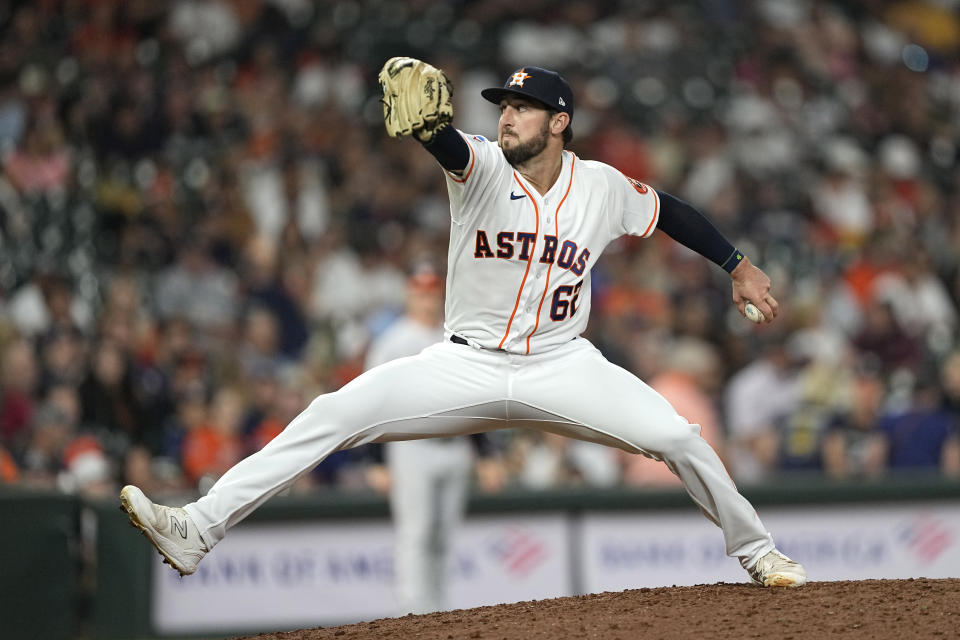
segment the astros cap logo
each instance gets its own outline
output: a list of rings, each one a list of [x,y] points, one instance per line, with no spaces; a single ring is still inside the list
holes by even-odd
[[[516,85],[522,87],[525,79],[532,77],[524,71],[526,70],[522,68],[522,69],[512,75],[510,84],[507,86],[514,86]]]

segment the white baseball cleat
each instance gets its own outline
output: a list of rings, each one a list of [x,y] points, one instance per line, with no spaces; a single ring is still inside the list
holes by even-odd
[[[136,486],[128,485],[121,490],[121,508],[127,513],[132,525],[138,528],[171,566],[179,572],[181,576],[195,573],[198,564],[208,551],[195,524],[185,510],[154,504]]]
[[[806,572],[802,565],[796,562],[774,549],[764,556],[751,568],[747,570],[754,584],[766,587],[799,587],[806,583]]]

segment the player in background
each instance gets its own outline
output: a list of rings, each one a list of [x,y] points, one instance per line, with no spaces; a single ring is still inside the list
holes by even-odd
[[[700,426],[688,422],[661,396],[634,375],[608,362],[582,334],[590,309],[590,270],[608,243],[625,234],[648,238],[656,228],[715,263],[731,275],[732,301],[743,315],[747,301],[755,305],[768,323],[776,318],[779,306],[770,291],[770,278],[732,245],[699,211],[669,194],[654,189],[601,162],[582,160],[564,148],[571,138],[575,96],[566,81],[555,72],[527,65],[508,76],[503,86],[486,89],[480,95],[500,108],[497,142],[459,131],[451,125],[453,112],[449,81],[441,71],[414,58],[391,58],[380,73],[386,130],[394,137],[413,134],[445,170],[451,217],[445,308],[445,340],[412,357],[397,359],[368,371],[335,392],[319,396],[270,443],[226,472],[206,495],[180,509],[154,504],[133,485],[121,490],[121,501],[131,520],[180,574],[189,574],[234,525],[334,452],[367,443],[469,434],[510,427],[526,427],[604,444],[663,461],[680,479],[697,507],[723,531],[727,556],[737,558],[754,583],[770,587],[795,587],[806,583],[804,567],[779,552],[752,505],[737,490],[716,453],[700,435]]]
[[[388,443],[384,446],[387,465],[390,503],[395,532],[395,589],[401,613],[425,613],[446,609],[448,560],[453,533],[464,517],[474,459],[473,445],[466,436]],[[427,347],[443,341],[443,281],[429,266],[416,268],[407,281],[406,312],[370,345],[364,368],[370,369],[399,358],[415,355]]]

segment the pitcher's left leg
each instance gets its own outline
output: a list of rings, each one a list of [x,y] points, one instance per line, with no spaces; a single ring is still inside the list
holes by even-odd
[[[585,339],[577,339],[547,355],[531,357],[515,378],[513,399],[545,413],[540,419],[542,428],[585,440],[598,442],[662,460],[682,481],[686,490],[707,517],[722,528],[728,555],[737,557],[745,568],[753,566],[774,548],[772,537],[765,529],[752,505],[739,493],[716,452],[699,434],[700,428],[681,417],[663,397],[631,373],[609,362]],[[556,421],[548,420],[547,415],[556,416]]]

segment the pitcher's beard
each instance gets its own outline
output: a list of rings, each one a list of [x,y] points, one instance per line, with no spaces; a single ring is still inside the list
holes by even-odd
[[[547,146],[549,130],[548,124],[546,121],[543,127],[537,136],[525,142],[506,148],[501,145],[501,149],[506,159],[511,166],[516,167],[526,162],[542,152]]]

